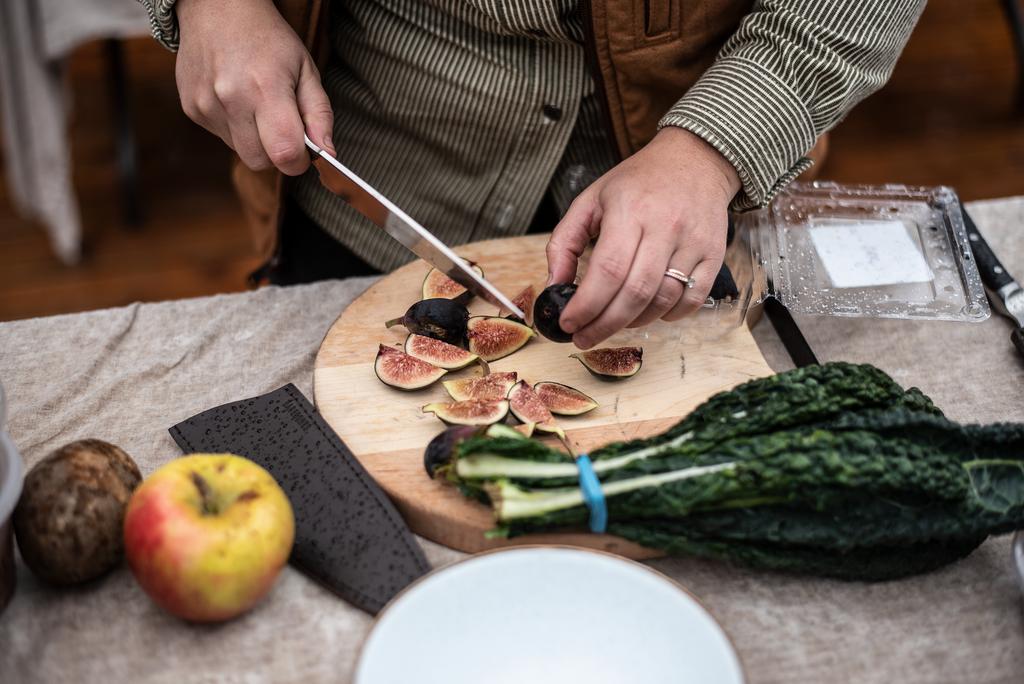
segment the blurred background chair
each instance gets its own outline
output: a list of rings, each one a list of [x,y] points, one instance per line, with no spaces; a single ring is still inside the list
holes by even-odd
[[[78,45],[92,40],[140,36],[149,33],[148,16],[136,0],[5,0],[0,5],[0,102],[2,106],[6,178],[13,203],[22,214],[40,222],[48,231],[54,250],[65,263],[76,263],[81,256],[81,223],[78,203],[73,186],[66,117],[72,106],[63,78],[66,59]],[[119,44],[110,42],[112,96],[118,99],[120,154],[126,188],[134,186],[134,139],[125,91],[124,66]],[[129,202],[129,221],[138,221],[137,201]]]
[[[1024,111],[1024,11],[1021,0],[1002,0],[1013,35],[1017,59],[1018,78],[1017,95],[1017,106]]]

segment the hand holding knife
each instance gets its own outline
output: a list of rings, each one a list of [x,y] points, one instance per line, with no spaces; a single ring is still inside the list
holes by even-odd
[[[1015,324],[1015,329],[1011,334],[1011,340],[1023,357],[1024,355],[1024,289],[1005,269],[981,234],[968,213],[964,210],[963,217],[974,258],[982,280],[989,293],[989,298],[997,310]]]
[[[314,143],[306,135],[305,144],[313,154],[313,164],[319,173],[322,184],[411,251],[475,294],[521,318],[525,318],[524,313],[506,296],[492,284],[473,270],[445,244],[370,185],[342,164],[329,153]]]

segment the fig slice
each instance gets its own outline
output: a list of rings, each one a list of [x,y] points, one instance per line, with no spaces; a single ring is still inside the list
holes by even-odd
[[[453,300],[464,305],[468,303],[472,297],[472,293],[463,286],[436,268],[431,268],[426,275],[422,284],[421,299],[443,298]],[[475,262],[467,261],[472,270],[482,277],[484,276],[483,270]]]
[[[509,320],[524,324],[528,326],[532,327],[533,323],[533,310],[536,294],[533,284],[527,286],[521,292],[512,298],[512,303],[522,310],[527,319],[521,319],[502,307],[499,311],[499,315],[504,317]]]
[[[575,416],[584,414],[598,407],[598,402],[584,393],[570,386],[555,382],[545,381],[534,384],[533,389],[545,406],[554,414],[568,416]]]
[[[564,436],[560,427],[556,425],[553,415],[529,385],[524,381],[519,381],[509,393],[509,407],[513,415],[524,424],[534,424],[535,429]]]
[[[639,371],[642,365],[642,357],[643,351],[641,347],[620,347],[616,348],[602,348],[571,354],[570,357],[578,360],[594,375],[600,378],[616,380],[631,377]]]
[[[451,403],[437,402],[428,404],[423,407],[423,412],[433,413],[441,420],[449,425],[486,426],[503,420],[507,415],[510,403],[505,399],[500,400],[475,400],[459,401]]]
[[[500,317],[476,316],[469,319],[467,329],[469,351],[476,354],[485,361],[490,362],[504,357],[516,351],[526,344],[535,334],[532,328],[520,323]]]
[[[479,358],[477,355],[462,348],[434,338],[412,333],[406,339],[404,346],[405,353],[435,366],[449,370],[457,370],[465,367]]]
[[[545,337],[554,342],[563,343],[572,342],[572,335],[562,330],[559,323],[560,317],[565,307],[576,291],[577,286],[573,284],[553,284],[544,289],[537,298],[534,304],[533,322],[539,332]]]
[[[465,346],[469,315],[465,306],[453,300],[441,298],[431,298],[414,303],[402,317],[390,320],[384,324],[389,328],[402,324],[409,332],[436,339],[458,346]]]
[[[477,378],[469,378],[445,381],[443,385],[446,390],[455,401],[463,401],[472,399],[483,400],[497,400],[506,398],[510,389],[514,386],[517,380],[517,372],[496,372]]]
[[[384,383],[395,388],[405,390],[414,390],[428,386],[448,372],[443,369],[409,355],[397,349],[380,344],[374,367],[375,374]]]

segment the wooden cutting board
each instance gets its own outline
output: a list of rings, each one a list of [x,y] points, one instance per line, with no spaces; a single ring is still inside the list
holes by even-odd
[[[511,544],[554,543],[596,548],[636,559],[655,557],[658,553],[610,535],[574,534],[530,535],[508,540],[486,539],[484,533],[494,525],[488,507],[464,498],[453,487],[427,478],[423,465],[423,448],[445,426],[435,417],[420,410],[429,402],[450,400],[440,382],[420,391],[404,392],[386,386],[375,377],[373,366],[379,343],[401,345],[407,333],[403,328],[385,329],[384,321],[399,316],[420,297],[422,281],[430,267],[418,260],[387,275],[348,306],[328,332],[315,359],[314,398],[321,414],[395,503],[411,528],[422,536],[469,553]],[[490,364],[492,371],[516,371],[531,383],[549,379],[576,387],[599,401],[599,408],[583,416],[559,419],[571,442],[582,452],[612,441],[648,436],[668,428],[713,394],[747,380],[772,374],[747,327],[741,325],[715,341],[680,343],[680,327],[663,326],[659,329],[623,332],[601,346],[636,344],[644,347],[643,367],[635,377],[617,382],[602,381],[589,374],[578,361],[567,356],[577,349],[569,344],[555,344],[538,335],[517,353]],[[532,282],[539,292],[546,280],[545,235],[529,236],[475,243],[459,247],[460,255],[481,265],[488,279],[511,297]],[[476,298],[469,306],[471,314],[496,315],[496,307]],[[479,373],[476,363],[469,369],[451,372],[443,380]]]

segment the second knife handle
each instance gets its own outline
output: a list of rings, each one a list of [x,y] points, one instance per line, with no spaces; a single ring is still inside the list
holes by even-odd
[[[968,213],[965,209],[962,213],[970,246],[982,280],[986,287],[994,292],[998,291],[1003,287],[1013,282],[1013,278],[1002,265],[980,232]]]

